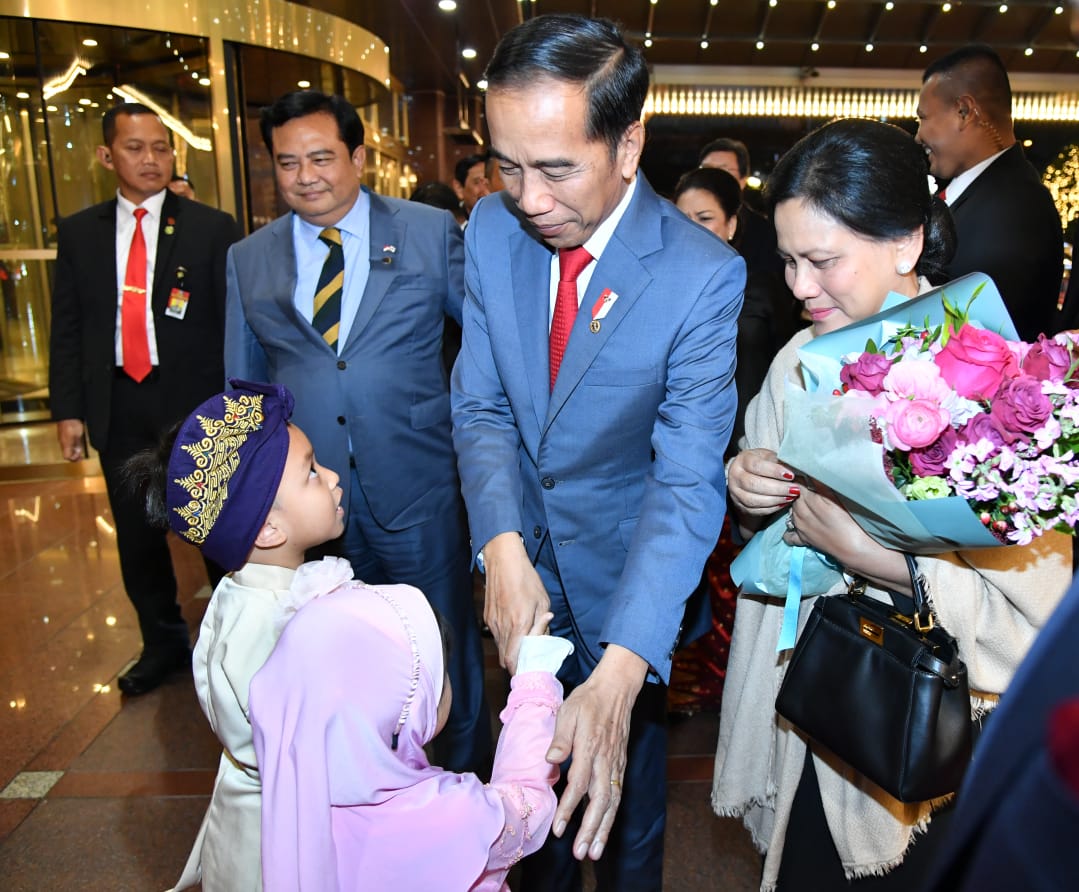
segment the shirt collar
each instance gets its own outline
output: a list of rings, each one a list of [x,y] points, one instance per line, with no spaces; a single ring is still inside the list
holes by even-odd
[[[151,217],[157,218],[161,217],[163,204],[168,190],[164,189],[146,199],[141,204],[136,205],[122,195],[119,188],[116,193],[117,197],[118,207],[129,216],[133,216],[134,210],[140,207],[146,209]]]
[[[945,192],[947,205],[951,206],[976,179],[979,175],[1008,149],[1005,149],[987,158],[953,178],[947,185]]]
[[[583,246],[595,260],[599,259],[613,235],[628,207],[635,192],[638,177],[634,175],[619,203],[608,217],[598,226],[596,230]]]
[[[359,238],[367,231],[370,208],[370,201],[369,196],[365,190],[361,189],[353,205],[340,221],[332,225],[339,230],[351,236]],[[299,232],[312,243],[326,227],[317,225],[304,220],[294,212],[294,230]]]

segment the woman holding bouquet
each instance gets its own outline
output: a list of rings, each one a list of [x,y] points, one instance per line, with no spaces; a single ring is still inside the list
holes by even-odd
[[[744,533],[749,537],[788,510],[785,545],[802,545],[827,555],[848,576],[868,580],[867,594],[888,603],[888,591],[911,595],[912,587],[905,554],[875,542],[823,485],[799,477],[776,457],[783,435],[786,387],[803,387],[797,350],[812,338],[877,314],[890,291],[913,298],[930,287],[925,277],[943,267],[955,244],[947,207],[930,195],[924,151],[899,127],[869,120],[835,120],[804,138],[778,163],[766,194],[790,288],[813,321],[776,355],[761,391],[748,409],[739,453],[727,464],[729,493]],[[716,813],[742,817],[758,848],[766,853],[761,890],[919,889],[941,833],[946,833],[947,807],[942,802],[900,803],[832,755],[813,752],[806,738],[773,711],[791,650],[777,651],[783,612],[782,599],[742,596],[737,608],[722,709],[713,798]],[[937,620],[957,639],[970,680],[973,716],[991,710],[1040,627],[1065,590],[1070,574],[1070,544],[1062,534],[1048,533],[1025,547],[1011,546],[916,557]],[[804,624],[814,599],[803,598],[799,618]],[[825,595],[846,590],[842,578]]]

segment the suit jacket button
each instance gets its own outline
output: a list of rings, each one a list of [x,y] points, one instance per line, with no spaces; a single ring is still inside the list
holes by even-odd
[[[541,479],[541,485],[544,489],[551,490],[555,488],[555,481],[553,477],[548,476]]]
[[[542,534],[542,528],[538,525],[536,525],[533,530],[533,534],[534,538],[539,539]]]
[[[340,359],[337,363],[337,368],[340,370],[345,370],[347,367],[347,363]]]
[[[337,423],[340,425],[344,426],[346,422],[346,420],[344,416],[338,416],[337,419]]]

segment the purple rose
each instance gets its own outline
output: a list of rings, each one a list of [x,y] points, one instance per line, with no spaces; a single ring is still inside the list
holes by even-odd
[[[971,418],[959,433],[959,440],[966,444],[975,444],[982,439],[986,439],[996,447],[1000,447],[1005,444],[1006,438],[995,418],[985,413],[979,413]]]
[[[1019,377],[1006,379],[999,389],[993,402],[990,413],[1011,443],[1018,439],[1029,440],[1029,435],[1043,426],[1052,413],[1052,403],[1041,389],[1041,380],[1022,373]]]
[[[925,447],[910,450],[910,456],[911,466],[915,473],[922,477],[935,476],[944,476],[945,462],[955,449],[959,441],[958,435],[954,429],[947,427],[937,440]]]
[[[1042,334],[1038,338],[1037,342],[1031,346],[1022,363],[1022,372],[1039,380],[1048,380],[1059,383],[1063,381],[1072,363],[1069,349]]]
[[[874,396],[881,394],[883,380],[891,369],[893,362],[890,358],[880,354],[866,352],[861,354],[855,362],[844,365],[840,371],[840,380],[851,389],[864,391]]]

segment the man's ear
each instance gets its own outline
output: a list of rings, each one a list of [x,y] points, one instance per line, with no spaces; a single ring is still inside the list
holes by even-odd
[[[260,529],[255,541],[255,546],[263,549],[277,547],[284,544],[288,539],[287,533],[272,521],[267,518]]]
[[[109,170],[113,170],[114,168],[112,161],[110,149],[104,145],[98,145],[95,150],[95,152],[97,159],[102,166]]]

